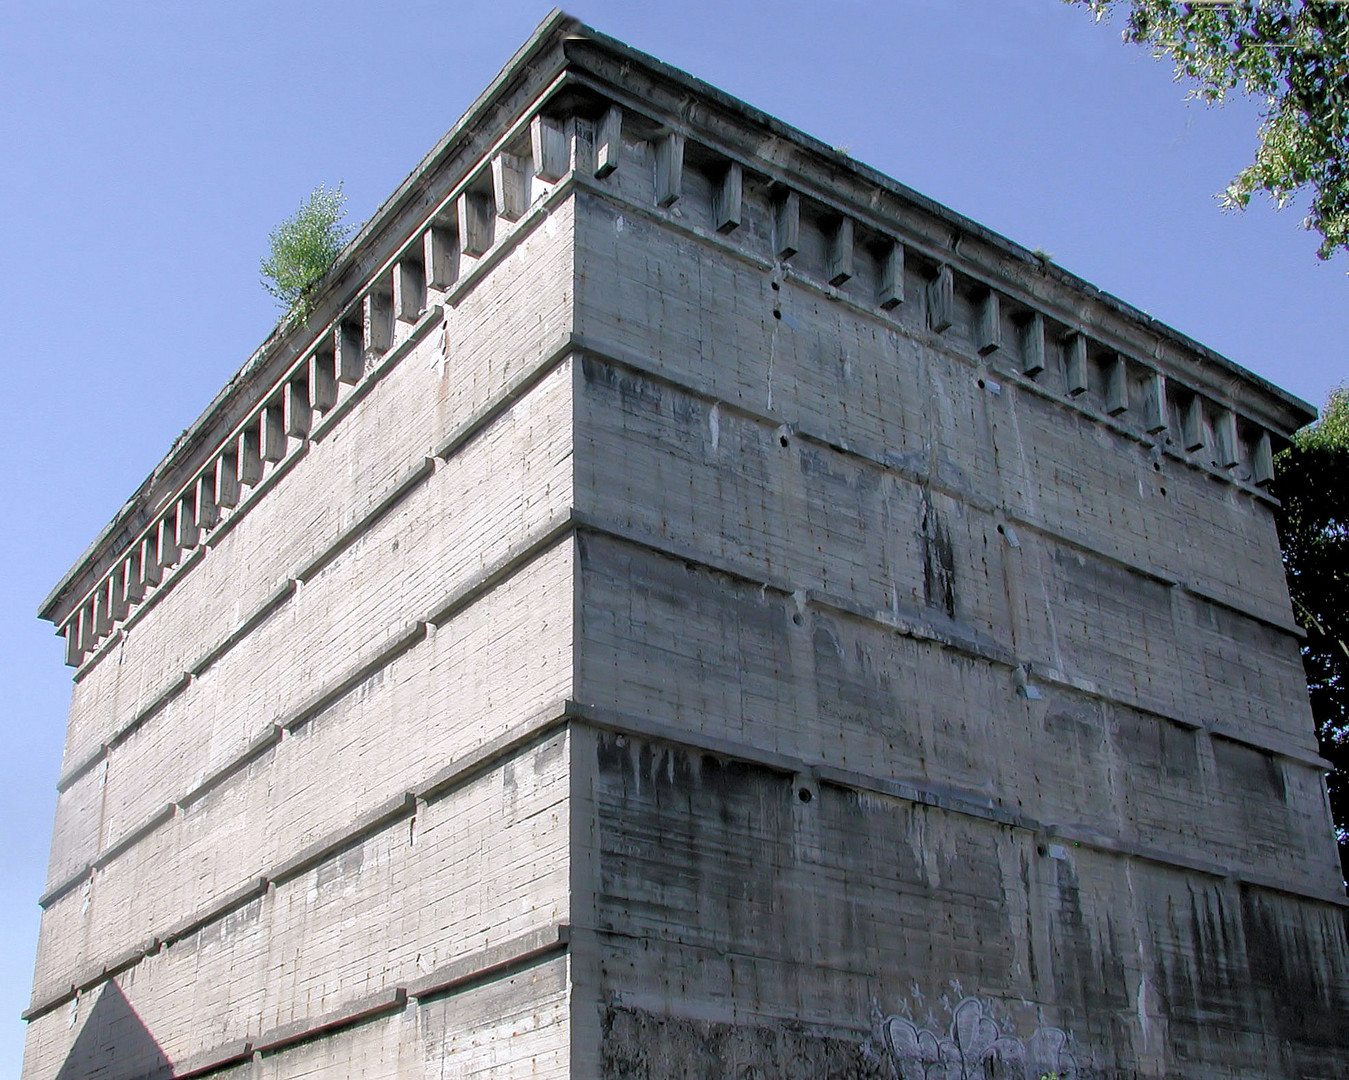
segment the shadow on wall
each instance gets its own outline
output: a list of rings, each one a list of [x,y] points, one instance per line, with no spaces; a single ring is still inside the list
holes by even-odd
[[[171,1063],[115,982],[110,980],[104,984],[83,1026],[55,1080],[149,1080],[171,1075]]]

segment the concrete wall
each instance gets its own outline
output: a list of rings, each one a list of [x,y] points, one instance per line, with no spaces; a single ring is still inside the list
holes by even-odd
[[[564,1074],[569,1059],[567,962],[556,929],[569,923],[570,739],[560,721],[572,686],[574,544],[564,531],[572,504],[572,362],[558,349],[569,326],[573,272],[569,205],[513,244],[468,292],[396,332],[401,359],[369,379],[320,439],[295,440],[258,486],[267,492],[201,544],[191,565],[76,682],[56,828],[34,985],[35,1004],[79,993],[31,1020],[24,1077],[131,1076],[224,1064],[247,1041],[267,1075],[351,1075],[358,1062],[400,1062],[400,1076],[438,1075],[447,1061],[468,1075]],[[106,745],[93,767],[78,764]]]
[[[968,304],[941,335],[930,328],[924,272],[911,270],[906,303],[893,314],[863,311],[876,287],[862,271],[841,289],[822,288],[823,243],[807,241],[789,262],[771,260],[771,193],[752,201],[730,243],[708,234],[706,195],[693,183],[668,215],[651,209],[650,170],[637,167],[578,200],[577,488],[580,610],[577,694],[602,731],[577,743],[578,818],[593,822],[578,850],[577,912],[593,904],[595,934],[572,946],[579,979],[594,996],[599,1075],[928,1075],[946,1042],[1022,1065],[1067,1075],[1329,1075],[1345,1051],[1338,1018],[1349,1003],[1349,962],[1336,864],[1270,506],[1141,434],[1064,402],[1062,348],[1034,380],[1020,376],[1017,326],[1007,324],[998,357],[980,357]]]

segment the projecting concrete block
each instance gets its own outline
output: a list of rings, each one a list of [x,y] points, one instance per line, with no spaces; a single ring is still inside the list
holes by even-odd
[[[795,191],[787,191],[775,205],[775,257],[782,260],[789,259],[800,250],[800,197]]]
[[[1145,418],[1144,429],[1150,435],[1158,435],[1168,430],[1170,426],[1170,421],[1165,376],[1155,372],[1145,378],[1143,391],[1144,397],[1142,412]]]
[[[1236,416],[1231,409],[1221,409],[1215,424],[1215,463],[1222,469],[1234,468],[1241,463],[1241,449]]]
[[[216,475],[217,465],[200,474],[195,485],[195,514],[198,525],[205,529],[212,529],[220,522],[219,508],[216,498]]]
[[[1107,361],[1104,371],[1105,381],[1105,410],[1112,417],[1128,412],[1130,406],[1127,363],[1123,357],[1116,356]]]
[[[125,618],[129,609],[129,605],[126,593],[125,563],[113,569],[108,578],[108,606],[111,620],[115,622]]]
[[[738,162],[730,162],[717,184],[714,197],[713,216],[714,227],[718,233],[730,233],[741,225],[743,210],[743,168]]]
[[[158,529],[158,560],[161,567],[166,569],[176,566],[182,557],[180,535],[177,523],[177,506],[160,521]]]
[[[1205,448],[1207,441],[1204,418],[1204,407],[1202,398],[1197,394],[1192,396],[1184,411],[1182,419],[1182,444],[1186,452],[1196,452]]]
[[[622,139],[623,117],[622,109],[615,104],[606,109],[598,124],[594,139],[594,174],[601,179],[607,177],[617,169],[622,159],[623,144]]]
[[[359,382],[364,373],[365,365],[363,343],[363,320],[356,322],[345,320],[339,322],[334,329],[333,343],[335,359],[336,375],[339,383],[353,385]]]
[[[1001,314],[998,294],[990,290],[979,304],[975,335],[975,348],[982,355],[987,355],[1001,349],[1002,337]]]
[[[267,404],[262,411],[260,421],[260,455],[263,462],[273,463],[279,462],[285,457],[288,447],[285,418],[284,390],[282,394]]]
[[[157,528],[153,528],[140,542],[140,563],[142,579],[146,585],[151,586],[158,585],[162,579],[161,572],[162,563],[160,559],[159,546],[159,532]]]
[[[840,286],[852,278],[854,271],[854,224],[851,218],[843,217],[834,222],[829,231],[826,267],[826,279],[831,286]]]
[[[1253,482],[1259,486],[1266,487],[1271,485],[1275,478],[1275,469],[1270,435],[1268,431],[1261,431],[1256,440],[1253,454],[1252,477]]]
[[[305,372],[290,379],[286,384],[284,398],[284,428],[286,435],[303,439],[308,437],[312,423],[312,410],[310,398],[310,385],[307,368]]]
[[[905,301],[905,253],[904,246],[898,242],[890,242],[885,246],[880,259],[879,285],[877,303],[883,310],[893,310]]]
[[[943,265],[938,268],[936,277],[929,283],[927,288],[928,328],[937,333],[943,333],[952,326],[955,318],[954,303],[954,276],[950,265]]]
[[[495,224],[495,214],[492,195],[481,191],[465,191],[458,197],[457,210],[460,247],[464,254],[476,257],[483,255],[493,244]]]
[[[262,478],[261,433],[261,418],[257,417],[249,421],[239,435],[236,443],[237,453],[238,478],[241,483],[248,486],[255,486]]]
[[[428,227],[423,237],[423,255],[428,287],[443,290],[454,284],[458,277],[458,250],[456,233],[448,227],[433,225]]]
[[[1090,390],[1090,363],[1087,336],[1081,333],[1073,332],[1068,337],[1065,378],[1065,389],[1069,396],[1076,398]]]
[[[659,207],[668,207],[680,198],[683,192],[684,137],[680,133],[673,132],[660,136],[655,143],[655,201]]]
[[[1033,378],[1041,373],[1046,365],[1046,346],[1044,317],[1038,312],[1034,312],[1021,327],[1021,369],[1024,374]]]
[[[326,348],[318,348],[311,354],[308,370],[308,380],[312,407],[322,413],[326,412],[337,403],[337,385],[335,356],[333,350]]]
[[[530,124],[532,158],[535,175],[540,179],[550,183],[558,182],[570,169],[568,141],[564,123],[537,114]]]
[[[529,206],[529,168],[526,160],[514,154],[502,152],[493,157],[491,170],[496,214],[509,221],[517,221]]]
[[[129,604],[137,604],[144,598],[146,591],[146,582],[142,568],[143,548],[142,543],[136,543],[131,546],[123,564],[123,578],[125,585],[125,592]]]
[[[403,322],[415,322],[425,309],[426,303],[426,283],[423,265],[420,259],[404,258],[395,265],[393,277],[393,306],[395,317]]]
[[[368,292],[362,302],[362,345],[366,356],[382,356],[393,344],[393,299],[391,293],[381,290]],[[384,282],[381,287],[387,287]]]
[[[194,486],[177,501],[175,517],[175,547],[181,550],[195,549],[200,541],[200,531],[196,517],[196,491]]]

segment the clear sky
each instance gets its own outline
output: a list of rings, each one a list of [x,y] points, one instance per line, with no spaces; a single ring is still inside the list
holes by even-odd
[[[353,220],[368,216],[457,118],[549,10],[546,2],[232,0],[11,3],[0,7],[0,294],[6,301],[0,340],[0,685],[5,686],[0,777],[0,1074],[18,1074],[46,858],[70,684],[58,642],[34,614],[41,599],[273,326],[279,313],[257,282],[269,232],[320,183],[344,182]],[[1217,111],[1188,102],[1166,67],[1060,0],[833,0],[829,3],[576,0],[568,9],[602,30],[721,87],[1030,248],[1317,405],[1348,375],[1345,259],[1319,264],[1297,209],[1223,215],[1213,197],[1254,151],[1256,110],[1240,102]]]

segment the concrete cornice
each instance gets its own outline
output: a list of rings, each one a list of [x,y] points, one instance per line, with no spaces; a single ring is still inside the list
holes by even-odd
[[[401,246],[442,194],[472,172],[501,129],[555,79],[565,62],[560,43],[583,26],[579,21],[555,8],[459,119],[351,239],[317,290],[309,317],[303,323],[286,315],[192,424],[176,440],[162,460],[40,604],[38,616],[59,624],[95,577],[105,572],[125,547],[163,507],[182,481],[271,388],[273,383],[364,288],[369,277]]]
[[[779,186],[791,188],[829,212],[856,220],[860,229],[903,246],[917,265],[949,268],[967,287],[997,290],[1022,310],[1042,312],[1062,330],[1080,332],[1174,380],[1178,386],[1217,402],[1280,438],[1316,417],[1314,408],[1218,354],[1012,242],[750,105],[554,10],[463,115],[352,239],[319,289],[307,321],[284,318],[44,600],[39,615],[61,626],[117,566],[133,543],[171,507],[196,474],[289,376],[288,372],[357,307],[374,282],[445,210],[452,193],[480,179],[488,159],[501,152],[503,138],[518,138],[518,127],[534,110],[565,107],[585,112],[618,101],[639,130],[676,131]]]
[[[1277,433],[1287,435],[1317,418],[1315,407],[1184,334],[1001,235],[788,124],[672,66],[590,28],[578,25],[563,43],[570,71],[586,73],[618,94],[639,100],[650,110],[665,113],[675,125],[712,136],[791,176],[794,182],[831,200],[844,198],[904,234],[918,226],[917,234],[900,237],[936,259],[951,260],[959,269],[996,280],[1000,288],[1019,285],[1029,295],[1060,308],[1065,319],[1101,327],[1103,320],[1089,309],[1095,305],[1125,325],[1114,328],[1132,340],[1134,353],[1151,353],[1154,359],[1187,366],[1186,381],[1231,401],[1236,408]],[[899,218],[894,211],[917,211]],[[1146,340],[1151,349],[1138,348]]]

